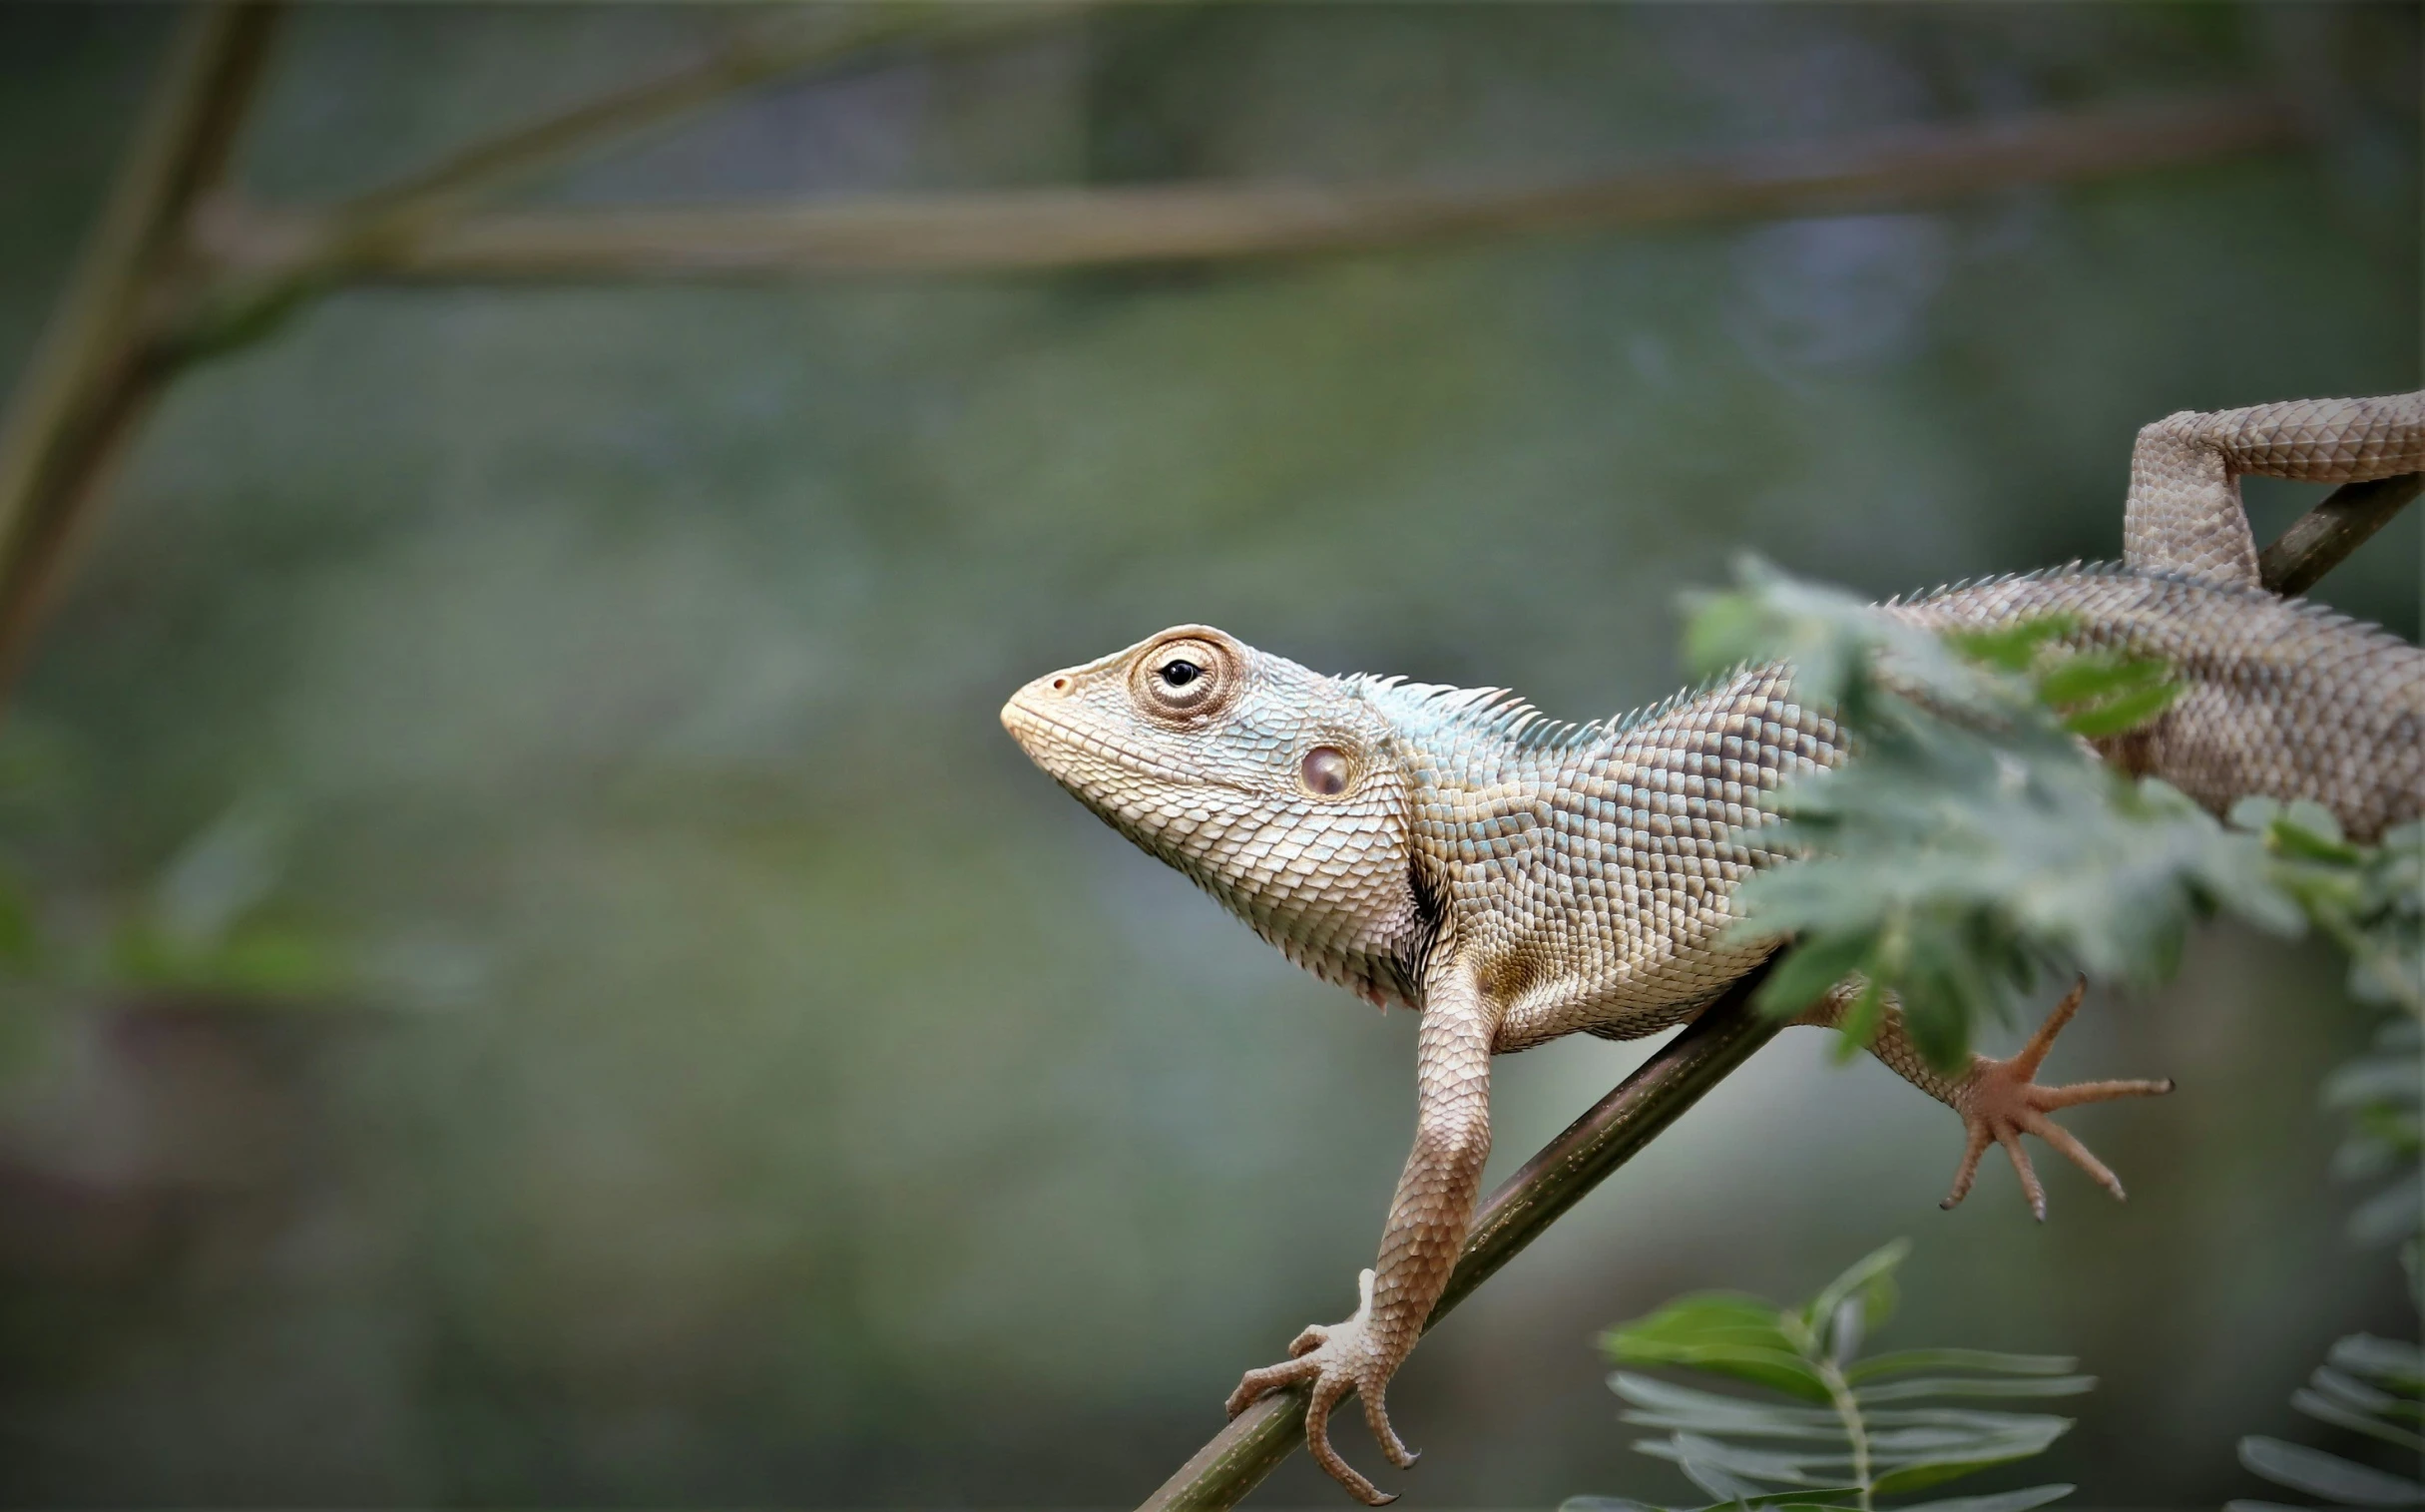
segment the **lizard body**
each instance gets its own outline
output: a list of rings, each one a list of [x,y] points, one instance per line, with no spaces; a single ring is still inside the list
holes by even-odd
[[[1499,689],[1461,690],[1365,676],[1326,677],[1205,626],[1185,626],[1024,687],[1002,712],[1006,727],[1043,768],[1117,829],[1203,886],[1294,961],[1374,1002],[1418,1008],[1418,1133],[1354,1317],[1300,1334],[1282,1363],[1246,1374],[1229,1406],[1299,1381],[1309,1386],[1307,1442],[1324,1468],[1366,1502],[1387,1500],[1328,1445],[1327,1412],[1352,1386],[1391,1461],[1413,1463],[1386,1419],[1384,1390],[1441,1291],[1467,1228],[1490,1144],[1489,1058],[1577,1032],[1636,1038],[1686,1021],[1773,948],[1724,938],[1734,884],[1783,855],[1761,843],[1778,783],[1843,760],[1843,736],[1826,711],[1797,703],[1787,668],[1753,667],[1630,717],[1560,726]],[[2075,642],[2166,659],[2186,691],[2154,725],[2099,747],[2110,761],[2163,777],[2217,810],[2244,793],[2323,802],[2359,840],[2425,812],[2425,654],[2382,632],[2262,591],[2234,478],[2251,470],[2336,481],[2425,470],[2425,395],[2174,416],[2142,432],[2126,519],[2126,566],[2063,569],[1952,588],[1885,608],[1924,629],[1985,628],[2062,613]],[[2044,1200],[2017,1139],[2036,1132],[2120,1196],[2115,1178],[2045,1114],[2065,1105],[2170,1090],[2158,1081],[2039,1087],[2036,1065],[2079,999],[2075,991],[2023,1053],[1949,1079],[1929,1071],[1890,1012],[1874,1047],[1881,1060],[1961,1113],[1970,1139],[1949,1205],[1961,1198],[1987,1142],[2004,1144],[2042,1216]],[[1832,1022],[1840,990],[1804,1021]]]

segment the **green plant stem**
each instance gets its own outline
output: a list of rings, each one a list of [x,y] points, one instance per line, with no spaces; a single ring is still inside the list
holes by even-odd
[[[1824,1344],[1824,1333],[1832,1319],[1816,1318],[1807,1323],[1788,1310],[1781,1320],[1782,1330],[1801,1353],[1828,1392],[1831,1405],[1844,1428],[1852,1460],[1852,1478],[1857,1487],[1859,1512],[1873,1512],[1874,1488],[1865,1423],[1849,1381]]]
[[[1819,1357],[1814,1360],[1821,1378],[1829,1391],[1831,1402],[1845,1428],[1852,1456],[1852,1475],[1858,1487],[1858,1505],[1862,1512],[1874,1512],[1874,1487],[1865,1423],[1849,1384],[1840,1368],[1830,1359]]]

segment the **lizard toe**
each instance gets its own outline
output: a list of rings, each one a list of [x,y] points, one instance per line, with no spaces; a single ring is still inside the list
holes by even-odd
[[[1385,1506],[1396,1499],[1395,1493],[1384,1493],[1340,1456],[1329,1441],[1328,1424],[1332,1408],[1354,1384],[1344,1372],[1325,1372],[1316,1379],[1310,1391],[1305,1426],[1307,1448],[1318,1465],[1352,1495],[1367,1506]]]
[[[1245,1372],[1239,1383],[1226,1400],[1225,1409],[1228,1416],[1234,1418],[1255,1401],[1275,1391],[1318,1377],[1321,1367],[1317,1359],[1300,1358]]]
[[[1385,1403],[1386,1383],[1381,1380],[1363,1383],[1359,1388],[1368,1429],[1391,1463],[1400,1469],[1411,1469],[1420,1458],[1420,1451],[1410,1450],[1396,1433],[1389,1419]]]

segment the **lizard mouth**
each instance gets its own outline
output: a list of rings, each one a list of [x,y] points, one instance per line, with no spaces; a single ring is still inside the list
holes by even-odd
[[[1000,717],[1007,732],[1038,766],[1068,784],[1074,756],[1114,762],[1141,775],[1172,782],[1189,782],[1190,776],[1169,763],[1155,759],[1126,743],[1110,739],[1099,729],[1088,729],[1055,716],[1046,702],[1061,697],[1052,677],[1026,685],[1004,705]]]
[[[1059,674],[1034,681],[1016,692],[999,714],[1004,728],[1038,766],[1083,798],[1087,785],[1077,772],[1092,763],[1110,763],[1148,779],[1185,787],[1215,787],[1255,795],[1251,787],[1185,767],[1107,732],[1099,725],[1083,724],[1060,717],[1055,708],[1064,698],[1064,689],[1054,685],[1067,674]]]

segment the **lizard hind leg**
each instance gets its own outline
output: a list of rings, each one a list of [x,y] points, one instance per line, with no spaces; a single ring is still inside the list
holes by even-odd
[[[2060,1109],[2120,1098],[2163,1095],[2175,1089],[2172,1080],[2114,1080],[2056,1086],[2039,1085],[2034,1078],[2051,1047],[2080,1005],[2087,983],[2081,978],[2017,1055],[2003,1061],[1975,1055],[1970,1072],[1951,1088],[1947,1100],[1963,1118],[1968,1138],[1951,1191],[1941,1206],[1949,1210],[1966,1198],[1987,1145],[2000,1144],[2013,1164],[2036,1219],[2047,1218],[2044,1189],[2019,1139],[2022,1133],[2034,1134],[2066,1157],[2120,1200],[2126,1195],[2120,1180],[2087,1147],[2047,1116]]]
[[[2291,401],[2209,413],[2182,411],[2142,428],[2134,448],[2125,523],[2125,562],[2134,569],[2165,571],[2251,588],[2260,586],[2256,549],[2240,499],[2238,477],[2247,474],[2324,483],[2359,482],[2425,470],[2425,392],[2380,397]]]

